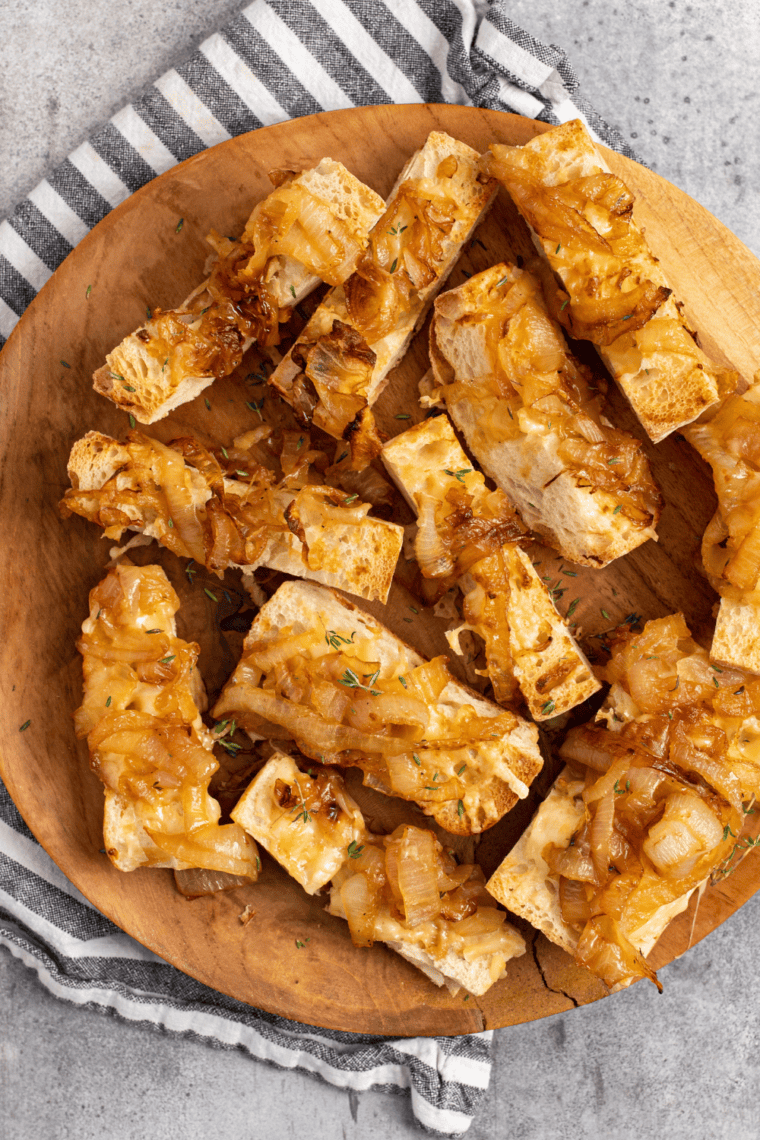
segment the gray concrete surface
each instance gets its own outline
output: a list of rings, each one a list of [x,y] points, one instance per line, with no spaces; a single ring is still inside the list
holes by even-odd
[[[753,1140],[760,1135],[758,1020],[760,969],[755,949],[760,900],[755,900],[708,939],[661,973],[665,995],[643,985],[584,1009],[496,1034],[494,1079],[470,1136],[472,1140],[597,1140]],[[217,1051],[66,1005],[49,995],[22,965],[0,953],[0,1137],[4,1140],[41,1136],[51,1140],[141,1140],[145,1137],[191,1140],[215,1134],[230,1140],[301,1138],[359,1140],[379,1134],[390,1140],[418,1135],[406,1099],[375,1093],[354,1097],[304,1077],[257,1065],[238,1053]],[[511,16],[535,35],[566,47],[589,99],[630,138],[643,160],[698,199],[760,255],[760,132],[757,125],[760,6],[753,0],[649,0],[511,0]],[[0,10],[0,217],[81,140],[151,79],[182,58],[239,5],[228,0],[118,0],[103,8],[85,0],[2,0]]]

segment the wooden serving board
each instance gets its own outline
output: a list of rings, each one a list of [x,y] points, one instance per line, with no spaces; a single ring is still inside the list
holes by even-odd
[[[490,142],[522,143],[546,127],[516,116],[457,106],[369,107],[313,116],[253,132],[196,156],[149,184],[108,215],[74,251],[33,302],[0,356],[4,468],[0,496],[2,524],[1,776],[34,834],[72,882],[109,918],[155,953],[204,983],[253,1005],[305,1023],[378,1034],[457,1034],[532,1020],[603,996],[604,987],[562,952],[524,926],[529,951],[483,999],[451,997],[384,946],[355,950],[342,923],[266,858],[259,884],[190,902],[177,893],[171,872],[151,870],[121,875],[101,852],[102,789],[89,768],[86,746],[74,738],[71,717],[81,698],[81,667],[75,644],[90,590],[103,575],[109,544],[83,519],[60,520],[56,506],[67,487],[66,462],[72,443],[90,428],[124,437],[128,418],[92,391],[90,377],[110,349],[144,320],[146,306],[175,306],[202,278],[208,229],[238,235],[253,205],[268,189],[271,167],[303,167],[329,154],[385,195],[403,163],[433,129],[442,129],[484,151]],[[648,619],[681,609],[697,638],[709,639],[715,597],[698,570],[699,541],[716,503],[708,471],[678,434],[647,451],[666,500],[658,544],[650,543],[601,572],[576,568],[574,577],[562,574],[563,562],[544,548],[536,555],[553,585],[562,577],[562,612],[578,597],[574,615],[593,654],[596,636],[634,611]],[[708,351],[733,364],[749,381],[760,364],[760,263],[719,222],[681,191],[641,166],[608,151],[607,159],[637,195],[636,214]],[[201,666],[213,696],[235,663],[234,637],[224,631],[221,611],[203,591],[206,574],[190,586],[177,559],[158,556],[184,600],[180,633],[202,643]],[[252,391],[239,376],[216,384],[203,396],[149,430],[165,441],[188,431],[224,443],[259,421],[245,405]],[[692,909],[672,925],[653,954],[655,965],[663,965],[720,924],[760,887],[760,867],[751,856],[733,874],[706,892],[694,921]],[[451,278],[452,286],[493,263],[531,252],[527,232],[503,192]],[[377,407],[380,428],[392,435],[410,425],[394,418],[401,410],[420,420],[415,385],[427,368],[424,332],[418,337]],[[519,835],[557,768],[549,761],[531,799],[481,838],[477,857],[489,873]],[[426,653],[443,644],[441,623],[424,611],[409,621],[411,597],[399,585],[382,620]],[[617,425],[642,435],[623,398],[612,389],[609,416]],[[396,809],[370,797],[366,802],[376,822]],[[245,927],[238,916],[249,902],[257,913]]]

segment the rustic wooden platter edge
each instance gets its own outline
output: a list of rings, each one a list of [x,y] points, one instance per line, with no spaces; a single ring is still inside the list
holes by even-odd
[[[0,774],[29,827],[68,878],[102,913],[157,954],[207,985],[257,1007],[295,1020],[350,1031],[386,1034],[456,1034],[532,1020],[603,996],[604,987],[527,927],[528,951],[484,999],[452,998],[383,946],[366,953],[351,947],[344,925],[269,863],[257,885],[192,903],[177,894],[170,872],[117,873],[100,852],[102,793],[70,724],[80,698],[81,672],[74,643],[87,606],[87,593],[102,575],[108,547],[83,520],[59,521],[56,505],[67,486],[65,462],[72,442],[91,427],[122,436],[127,418],[92,392],[89,377],[109,349],[142,320],[146,304],[169,306],[184,297],[201,277],[208,228],[237,233],[255,201],[267,191],[266,171],[275,166],[299,166],[330,153],[384,194],[404,161],[432,129],[443,129],[482,150],[492,141],[521,143],[546,127],[528,119],[472,108],[414,105],[364,108],[319,115],[260,130],[202,153],[145,186],[106,217],[60,267],[27,311],[0,356],[4,401],[2,416],[3,469],[0,508],[6,539],[2,552],[2,750]],[[637,194],[637,216],[682,298],[704,346],[732,362],[749,381],[760,362],[760,263],[714,217],[676,188],[644,168],[608,151],[609,162]],[[696,636],[708,637],[714,596],[698,575],[693,552],[715,504],[708,474],[681,438],[648,450],[668,502],[658,547],[651,543],[608,573],[586,572],[577,579],[582,624],[589,639],[603,628],[598,612],[611,605],[621,619],[626,604],[649,618],[682,607]],[[720,924],[758,889],[760,879],[750,858],[733,874],[672,925],[654,952],[659,967]],[[482,232],[484,248],[469,250],[451,283],[526,246],[508,202],[500,200]],[[387,408],[399,408],[426,366],[420,337],[388,389]],[[225,382],[214,397],[213,432],[223,439],[241,430],[239,394]],[[156,426],[156,434],[170,439],[179,427],[203,431],[203,400]],[[484,859],[494,864],[516,836],[516,822],[483,838]],[[620,395],[610,392],[613,420],[641,435]],[[179,590],[182,568],[160,558]],[[237,918],[248,901],[257,911],[246,927]],[[393,433],[401,427],[388,411],[380,425]]]

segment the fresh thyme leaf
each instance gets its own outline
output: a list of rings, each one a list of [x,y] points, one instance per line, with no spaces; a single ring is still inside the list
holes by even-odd
[[[459,777],[465,771],[467,767],[466,763],[463,763],[459,769],[457,769],[457,773],[456,773]]]
[[[619,513],[622,509],[622,504],[618,504],[613,510],[613,514],[615,514]]]
[[[567,616],[568,618],[572,616],[576,609],[580,599],[576,597],[571,603],[568,609]]]
[[[30,718],[29,720],[25,721],[19,728],[19,732],[24,732],[30,726],[31,722]]]
[[[399,678],[398,678],[402,685],[405,689],[408,687],[407,684],[406,679],[402,676],[400,674]]]
[[[407,413],[400,413],[395,415],[396,420],[408,420],[412,417]]]
[[[126,383],[125,378],[121,375],[111,371],[109,371],[108,376],[113,379],[117,380],[124,384]]]
[[[168,519],[168,524],[169,528],[173,528],[174,526],[173,519],[171,518]]]
[[[412,756],[414,762],[418,767],[421,766],[421,762],[419,756],[415,753],[413,753]]]
[[[130,413],[128,418],[129,420],[130,427],[131,429],[135,429],[136,425],[136,421],[134,416]]]
[[[389,273],[394,273],[397,267],[397,259],[394,259],[390,267]]]
[[[112,698],[109,694],[109,696],[106,701],[105,706],[106,707],[110,707],[110,706],[112,702]]]
[[[300,450],[303,445],[305,441],[305,439],[302,435],[297,442],[296,450]]]
[[[567,306],[569,303],[569,297],[568,299],[564,301],[561,307],[560,311],[564,311],[564,310]]]
[[[291,283],[290,287],[290,291],[293,298],[296,298],[296,292],[294,287]]]
[[[457,810],[459,818],[462,818],[464,811],[464,806],[463,802],[460,798],[458,801]]]
[[[184,223],[184,218],[180,218],[175,230],[175,233],[180,233],[183,227]]]
[[[465,468],[457,470],[456,472],[448,469],[444,469],[445,474],[455,478],[462,484],[466,475],[472,472],[473,468]]]
[[[220,449],[225,459],[228,459],[229,457],[228,453],[225,447],[221,446]]]
[[[146,631],[148,635],[158,634],[163,632],[164,631],[158,628],[157,628]]]
[[[152,316],[152,312],[150,306],[146,306],[146,317],[149,321],[150,320]]]
[[[555,252],[555,254],[558,254],[560,252],[561,248],[561,243],[557,245]]]
[[[551,714],[555,709],[555,704],[554,700],[550,699],[541,707],[541,714]]]
[[[620,461],[619,457],[613,457],[607,460],[608,465],[609,464],[615,464],[620,462]]]
[[[204,592],[213,602],[218,602],[218,598],[212,591],[205,587],[204,588]]]
[[[715,687],[718,688],[720,687],[719,684],[717,677],[713,677],[712,679]]]
[[[209,399],[205,396],[204,400],[207,410],[211,411],[211,405]]]
[[[86,295],[86,299],[89,299],[92,290],[92,286],[91,284],[87,286]]]
[[[350,504],[354,502],[354,501],[358,499],[358,493],[354,493],[345,499],[341,505],[345,506]]]
[[[168,664],[175,660],[176,655],[172,654],[162,659],[161,658],[159,663],[164,664]]]
[[[185,569],[186,576],[191,584],[193,583],[193,575],[197,573],[197,568],[192,560]]]
[[[348,457],[348,451],[344,451],[336,461],[336,464],[338,464]]]
[[[241,477],[250,477],[249,473],[246,471],[241,470],[237,470],[236,469],[235,474]]]
[[[606,610],[605,609],[601,609],[600,611],[603,617],[607,620],[611,620],[610,616]]]
[[[409,608],[414,614],[418,614],[420,612],[419,611],[414,605],[410,605]]]
[[[364,849],[364,845],[359,845],[355,839],[348,845],[347,850],[348,856],[352,859],[356,859],[360,857]]]

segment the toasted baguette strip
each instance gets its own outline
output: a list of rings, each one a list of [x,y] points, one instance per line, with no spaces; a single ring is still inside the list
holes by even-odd
[[[577,950],[580,933],[562,919],[559,896],[559,876],[551,871],[542,854],[549,843],[565,849],[584,819],[585,807],[580,796],[582,785],[565,767],[560,774],[527,829],[487,883],[488,891],[512,913],[524,918],[548,938],[572,955]],[[663,905],[642,925],[627,933],[627,937],[642,955],[648,955],[669,923],[686,908],[695,887],[669,904]]]
[[[175,311],[157,311],[134,333],[124,339],[106,358],[106,364],[94,373],[94,388],[144,424],[153,423],[195,397],[218,378],[233,371],[255,340],[267,347],[278,342],[277,323],[324,279],[334,284],[348,276],[384,206],[382,199],[338,162],[326,157],[315,167],[302,172],[283,188],[279,187],[254,210],[239,244],[213,236],[221,272],[200,284]],[[281,201],[294,192],[303,196],[304,209],[317,209],[315,244],[303,239],[299,218],[286,210],[286,233],[279,233],[274,222],[267,228],[267,205],[274,200]],[[269,242],[271,256],[256,274],[248,274],[244,264],[262,241]],[[324,266],[314,254],[316,249],[324,249],[326,232],[332,237],[335,248],[329,247]],[[296,256],[286,250],[297,249],[300,235],[303,253]],[[348,248],[355,249],[352,257],[345,256]]]
[[[341,776],[334,769],[322,768],[317,773],[300,771],[292,757],[278,751],[267,761],[231,814],[261,844],[309,894],[316,894],[332,880],[328,912],[349,922],[356,944],[368,946],[374,941],[383,942],[423,971],[436,984],[457,992],[462,985],[474,994],[482,994],[505,973],[506,961],[525,952],[525,944],[519,933],[489,903],[480,869],[470,866],[465,888],[471,901],[461,918],[447,918],[429,908],[427,920],[408,923],[392,892],[388,874],[392,866],[399,886],[406,866],[412,861],[411,875],[433,875],[433,882],[439,881],[439,870],[458,871],[431,832],[404,825],[386,839],[368,832],[359,807],[348,794]],[[440,912],[446,908],[448,891],[436,892]],[[395,850],[390,865],[386,856],[390,846]],[[471,931],[473,921],[483,928]]]
[[[361,846],[366,836],[366,829],[360,809],[347,793],[340,777],[326,767],[313,775],[300,771],[291,756],[277,751],[254,778],[231,813],[231,818],[267,850],[304,889],[309,894],[315,894],[327,885],[348,857],[348,852]]]
[[[134,432],[124,444],[97,432],[90,432],[74,444],[67,469],[73,486],[62,502],[63,513],[77,513],[106,527],[106,536],[118,540],[125,528],[150,536],[180,556],[189,557],[218,572],[226,566],[241,568],[249,578],[260,565],[324,583],[370,599],[386,600],[403,540],[403,527],[367,515],[371,505],[357,502],[346,507],[338,505],[347,497],[331,488],[273,486],[250,498],[260,515],[260,528],[249,561],[236,561],[232,554],[222,563],[215,554],[208,518],[210,510],[223,511],[232,526],[236,503],[247,504],[250,484],[220,475],[222,493],[200,470],[183,461],[182,453]],[[298,536],[286,520],[293,504],[301,504]],[[146,490],[151,498],[140,497]]]
[[[702,560],[711,585],[722,596],[710,655],[717,663],[740,667],[760,674],[760,492],[760,372],[753,386],[743,394],[730,396],[707,422],[692,425],[683,431],[686,437],[712,469],[718,503],[716,514],[708,525],[702,543]]]
[[[196,667],[199,648],[176,637],[175,618],[180,602],[160,566],[136,567],[124,560],[90,593],[90,614],[81,627],[83,635],[77,646],[83,658],[84,699],[74,718],[78,737],[87,736],[92,766],[105,785],[104,839],[106,852],[118,870],[129,871],[141,866],[181,869],[205,868],[256,879],[259,871],[256,848],[237,824],[218,825],[222,809],[208,793],[209,781],[219,765],[213,755],[213,738],[202,722],[201,712],[206,706],[204,686]]]
[[[514,542],[497,543],[495,552],[473,562],[459,582],[464,594],[465,623],[456,633],[468,628],[479,634],[485,642],[487,665],[498,701],[508,700],[514,675],[532,715],[537,721],[562,714],[588,698],[600,688],[589,663],[570,634],[526,553]],[[443,415],[424,421],[386,443],[381,457],[392,478],[419,516],[427,503],[433,503],[432,531],[436,532],[435,518],[442,507],[447,517],[453,508],[446,497],[461,487],[474,520],[490,520],[499,509],[504,493],[487,491],[482,474],[472,469],[447,416]],[[458,638],[449,636],[451,646],[459,653]],[[475,540],[484,546],[483,532],[479,531]]]
[[[442,657],[430,663],[365,612],[332,591],[310,582],[285,582],[257,614],[245,642],[240,663],[223,690],[213,715],[233,718],[254,738],[290,734],[304,754],[326,763],[360,766],[370,786],[415,802],[450,833],[469,835],[490,827],[523,797],[542,764],[535,726],[485,700],[449,677]],[[387,723],[399,726],[389,736]]]
[[[484,163],[486,170],[504,184],[531,230],[538,250],[544,255],[570,297],[559,317],[573,337],[591,340],[654,443],[696,418],[737,386],[738,375],[717,365],[698,348],[665,275],[632,217],[633,195],[612,173],[580,119],[572,120],[535,137],[519,148],[492,144],[492,158]]]
[[[391,369],[398,363],[454,265],[463,246],[493,200],[496,184],[477,175],[479,157],[473,149],[441,132],[432,132],[424,145],[405,165],[389,198],[387,208],[370,235],[369,248],[350,280],[329,293],[269,380],[283,397],[308,422],[313,422],[337,438],[352,439],[358,425],[369,431],[366,409],[372,406],[383,391]],[[341,361],[346,374],[326,375],[320,344]],[[372,306],[389,307],[390,315],[380,321]]]
[[[643,958],[672,917],[685,908],[690,894],[732,862],[745,821],[743,802],[754,802],[759,790],[760,681],[737,670],[714,671],[705,652],[691,637],[682,615],[677,614],[647,622],[642,631],[620,633],[613,644],[604,677],[612,685],[596,719],[608,725],[588,724],[570,729],[558,752],[572,766],[564,770],[533,822],[487,886],[511,910],[526,917],[612,987],[624,986],[639,977],[657,978]]]
[[[657,536],[655,529],[660,510],[659,494],[637,440],[611,426],[601,415],[583,369],[568,352],[558,325],[549,319],[538,280],[526,272],[501,263],[437,298],[430,336],[430,354],[437,390],[423,394],[422,405],[444,404],[483,469],[515,505],[528,526],[569,560],[599,568]]]

